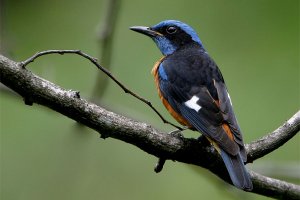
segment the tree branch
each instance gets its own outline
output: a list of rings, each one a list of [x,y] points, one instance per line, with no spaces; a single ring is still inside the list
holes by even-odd
[[[79,50],[45,50],[47,51],[42,51],[37,53],[31,57],[24,61],[19,64],[23,67],[24,67],[35,60],[37,58],[44,55],[51,54],[61,54],[59,55],[68,54],[76,54],[81,56],[87,59],[91,62],[100,70],[104,73],[118,85],[124,92],[129,94],[148,105],[160,118],[164,123],[171,125],[180,130],[184,130],[182,128],[166,120],[157,110],[151,103],[151,102],[141,97],[130,90],[118,80],[105,68],[100,65],[97,61],[97,59],[92,57],[87,54],[82,52]]]
[[[285,200],[290,199],[299,199],[300,193],[300,187],[297,185],[291,184],[287,182],[267,177],[259,174],[252,171],[250,171],[251,179],[253,183],[254,187],[255,193],[262,194],[266,196],[272,197],[277,199],[281,199]]]
[[[247,162],[250,163],[257,159],[262,157],[277,149],[288,141],[299,132],[300,128],[300,111],[299,111],[281,126],[270,134],[268,134],[265,136],[257,140],[250,143],[250,144],[246,145],[248,152]]]
[[[208,169],[225,181],[231,183],[227,172],[221,159],[218,154],[204,137],[198,140],[185,138],[174,135],[162,133],[148,124],[137,121],[109,111],[105,109],[87,101],[79,96],[79,92],[64,89],[46,80],[39,77],[22,67],[25,63],[18,63],[11,60],[0,55],[0,82],[13,90],[22,96],[27,104],[37,103],[46,106],[97,131],[106,137],[110,137],[121,140],[136,146],[148,153],[155,156],[186,163],[200,166]],[[296,199],[300,199],[300,187],[290,183],[265,177],[250,171],[250,173],[254,188],[252,192],[263,195],[275,198]],[[299,131],[299,120],[289,120],[289,126],[296,127],[293,129],[281,129],[281,134],[284,135]],[[249,149],[249,155],[255,154],[254,158],[258,158],[267,153],[265,151],[257,150],[265,147],[252,144]],[[98,62],[91,60],[94,64]],[[28,63],[32,60],[27,60]]]

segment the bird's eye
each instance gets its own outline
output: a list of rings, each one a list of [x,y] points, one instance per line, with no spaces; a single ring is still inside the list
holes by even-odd
[[[166,28],[166,32],[169,34],[173,34],[177,32],[177,28],[174,26],[170,26]]]

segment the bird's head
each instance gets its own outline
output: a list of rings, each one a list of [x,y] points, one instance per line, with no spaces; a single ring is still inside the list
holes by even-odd
[[[188,45],[193,44],[198,45],[203,48],[201,40],[193,29],[193,28],[186,24],[182,22],[175,20],[165,20],[151,27],[139,26],[134,26],[129,28],[132,30],[141,33],[148,36],[152,38],[164,56],[165,55],[169,55],[171,54],[178,49],[186,45]]]

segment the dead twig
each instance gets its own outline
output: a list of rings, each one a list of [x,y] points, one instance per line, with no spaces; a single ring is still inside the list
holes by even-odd
[[[45,50],[47,51],[42,51],[37,53],[31,57],[20,63],[22,67],[25,67],[39,57],[44,55],[51,54],[61,54],[59,55],[68,54],[76,54],[81,56],[89,60],[90,61],[99,69],[115,82],[124,92],[129,94],[148,105],[160,118],[163,122],[172,126],[180,130],[184,130],[182,128],[170,122],[163,117],[159,112],[152,104],[151,102],[146,99],[142,97],[141,97],[129,89],[111,74],[107,69],[103,67],[98,63],[96,58],[92,57],[85,53],[79,50]]]

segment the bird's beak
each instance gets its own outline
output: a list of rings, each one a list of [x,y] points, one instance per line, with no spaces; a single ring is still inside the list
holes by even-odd
[[[142,33],[143,34],[151,37],[162,36],[162,34],[153,30],[152,31],[150,27],[140,26],[132,26],[134,27],[130,27],[130,29],[139,33]]]

